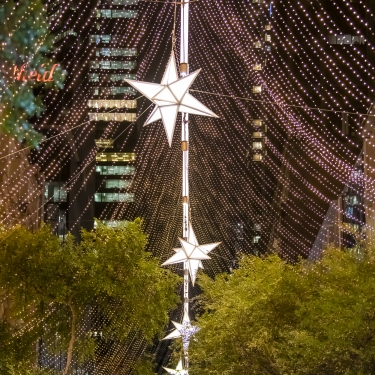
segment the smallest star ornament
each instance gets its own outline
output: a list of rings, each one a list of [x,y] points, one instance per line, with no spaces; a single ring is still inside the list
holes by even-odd
[[[174,375],[188,375],[188,371],[187,370],[183,368],[182,361],[183,360],[180,360],[176,368],[177,369],[171,369],[164,367],[163,367],[169,374]]]
[[[191,325],[190,319],[188,314],[187,311],[184,311],[184,315],[182,324],[174,321],[172,321],[176,329],[170,333],[170,334],[163,338],[163,340],[173,339],[181,337],[184,351],[187,353],[190,342],[191,337],[195,335],[199,330],[199,328]]]
[[[161,265],[167,265],[179,263],[183,262],[187,262],[188,269],[193,286],[194,286],[197,274],[199,268],[203,268],[202,261],[203,260],[211,259],[207,254],[217,247],[221,242],[211,243],[212,244],[199,245],[192,227],[190,222],[189,224],[188,231],[188,236],[187,241],[180,238],[180,242],[183,248],[174,248],[175,254],[165,262]]]

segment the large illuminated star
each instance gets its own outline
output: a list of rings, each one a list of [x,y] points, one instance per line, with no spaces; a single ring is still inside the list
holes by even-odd
[[[182,360],[180,360],[176,368],[177,369],[171,369],[164,367],[163,367],[169,374],[174,375],[188,375],[188,371],[185,369],[183,369]]]
[[[180,79],[179,80],[174,53],[172,52],[171,56],[162,80],[160,84],[129,80],[125,79],[125,81],[135,88],[156,105],[148,119],[145,125],[150,124],[158,120],[162,119],[165,129],[169,144],[171,146],[177,116],[178,112],[214,117],[219,117],[187,92],[193,83],[200,71],[200,69]]]
[[[184,351],[187,352],[188,350],[189,345],[191,337],[196,334],[199,330],[199,328],[191,325],[190,319],[188,314],[185,310],[182,324],[174,321],[172,321],[173,325],[175,326],[175,330],[161,340],[165,340],[179,338],[181,337],[183,345]]]
[[[199,268],[203,268],[202,261],[203,260],[211,259],[207,254],[217,247],[221,242],[211,243],[212,244],[199,245],[195,235],[192,227],[189,222],[188,232],[188,236],[187,241],[180,238],[182,248],[174,248],[175,254],[165,262],[161,265],[167,265],[179,263],[183,262],[187,262],[187,264],[191,280],[194,286],[197,274]]]

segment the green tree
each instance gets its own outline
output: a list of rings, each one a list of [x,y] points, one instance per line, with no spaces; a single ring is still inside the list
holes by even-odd
[[[158,260],[144,250],[147,239],[141,228],[141,219],[133,222],[128,222],[121,228],[109,228],[99,223],[95,231],[89,232],[83,231],[81,244],[77,244],[70,235],[64,243],[52,235],[50,229],[46,226],[33,234],[20,226],[11,232],[3,230],[0,234],[0,284],[3,289],[3,317],[0,327],[0,374],[5,375],[16,375],[11,369],[22,366],[33,375],[36,370],[36,341],[41,337],[46,347],[67,353],[67,363],[63,373],[68,375],[73,356],[82,362],[93,356],[99,339],[83,328],[89,307],[94,307],[97,314],[103,316],[103,323],[101,329],[103,340],[126,342],[128,335],[136,330],[150,341],[164,326],[168,320],[168,312],[178,302],[178,297],[175,293],[178,277],[169,271],[160,267]],[[118,324],[118,318],[123,324]]]
[[[0,132],[7,134],[20,141],[25,141],[30,145],[36,146],[41,139],[41,135],[34,130],[28,119],[34,116],[39,116],[44,108],[41,97],[34,94],[34,88],[43,84],[47,88],[55,87],[62,88],[63,72],[60,66],[54,72],[54,82],[42,83],[36,83],[31,80],[16,82],[14,78],[14,67],[20,68],[25,62],[29,70],[36,70],[42,75],[54,63],[48,56],[53,50],[53,39],[49,33],[46,21],[46,9],[41,0],[25,0],[19,1],[7,0],[0,3],[0,46],[0,128]]]
[[[201,329],[191,344],[191,374],[221,375],[242,374],[293,374],[304,375],[337,374],[356,375],[375,374],[375,248],[369,245],[351,250],[328,249],[321,260],[313,264],[303,261],[295,265],[287,264],[274,255],[263,259],[251,256],[244,257],[239,268],[230,275],[225,274],[217,276],[215,280],[203,275],[198,282],[203,290],[200,300],[203,311],[197,322]]]

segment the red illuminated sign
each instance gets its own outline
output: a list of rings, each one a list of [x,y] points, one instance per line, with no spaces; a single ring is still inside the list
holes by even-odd
[[[49,72],[49,70],[46,70],[43,75],[41,75],[35,70],[27,70],[27,63],[24,63],[19,69],[16,65],[14,68],[14,77],[15,81],[26,81],[47,82],[53,82],[53,74],[56,68],[59,64],[54,64]],[[42,64],[41,67],[43,68],[45,64]]]

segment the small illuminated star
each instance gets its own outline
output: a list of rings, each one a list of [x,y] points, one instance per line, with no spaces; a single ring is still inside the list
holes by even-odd
[[[171,56],[162,80],[160,84],[131,80],[124,80],[150,100],[156,105],[148,119],[145,125],[150,124],[158,120],[162,119],[170,147],[171,145],[177,116],[178,112],[213,117],[219,117],[187,92],[201,70],[198,70],[180,79],[179,80],[174,53],[172,52]]]
[[[192,227],[189,222],[188,232],[188,236],[187,241],[180,238],[182,248],[174,248],[175,254],[165,262],[161,265],[167,265],[179,263],[183,262],[187,262],[187,264],[191,280],[194,286],[197,274],[199,268],[203,268],[202,261],[203,260],[211,259],[207,254],[217,247],[221,242],[211,243],[212,244],[199,245],[195,235]]]
[[[188,350],[189,345],[191,337],[195,335],[199,330],[199,328],[195,326],[192,326],[190,320],[188,313],[185,310],[182,324],[172,321],[176,329],[170,333],[170,334],[163,338],[163,340],[179,338],[181,337],[183,345],[184,351],[187,352]]]

